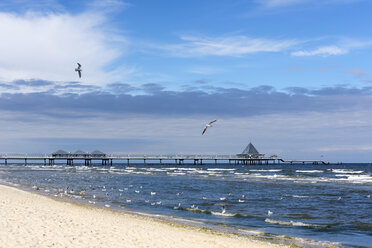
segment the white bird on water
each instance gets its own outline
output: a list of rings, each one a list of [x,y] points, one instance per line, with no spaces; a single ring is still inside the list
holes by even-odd
[[[221,213],[221,214],[225,214],[226,210],[225,206],[222,206]]]
[[[81,71],[82,73],[81,65],[82,64],[78,63],[77,62],[78,66],[75,70],[77,73],[78,71],[79,78],[81,78]]]
[[[273,212],[269,210],[268,211],[268,216],[274,215],[273,214]]]
[[[212,121],[207,124],[206,125],[202,133],[202,136],[210,126],[211,127],[212,127],[211,123],[212,124],[218,120],[214,120]]]

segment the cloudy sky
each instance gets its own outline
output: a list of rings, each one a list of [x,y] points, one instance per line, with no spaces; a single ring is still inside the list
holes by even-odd
[[[237,154],[251,141],[261,153],[271,155],[275,154],[287,159],[319,159],[348,162],[372,162],[372,47],[371,16],[372,2],[368,0],[232,0],[189,0],[185,1],[163,0],[132,0],[70,1],[46,0],[34,1],[18,0],[8,1],[0,0],[0,152],[50,153],[58,149],[91,151],[97,149],[107,152],[145,154]],[[204,124],[214,119],[219,120],[201,137]],[[74,70],[78,62],[82,64],[82,79]]]

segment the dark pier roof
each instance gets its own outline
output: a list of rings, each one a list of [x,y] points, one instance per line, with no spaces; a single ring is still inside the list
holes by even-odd
[[[258,151],[251,142],[247,145],[247,146],[243,151],[242,153],[236,155],[239,157],[244,157],[249,158],[247,157],[256,158],[263,157],[264,155],[265,154],[260,154]]]
[[[74,152],[67,152],[63,150],[59,150],[53,153],[52,154],[53,157],[67,157],[71,158],[78,157],[88,158],[93,157],[106,157],[106,154],[98,150],[96,150],[90,153],[89,152],[85,152],[81,150],[78,150]]]

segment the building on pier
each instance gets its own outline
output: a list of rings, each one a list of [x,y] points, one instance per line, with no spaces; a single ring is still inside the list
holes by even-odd
[[[263,159],[265,154],[260,154],[258,151],[251,142],[247,145],[247,146],[243,151],[242,153],[238,154],[237,153],[237,157],[241,158],[256,159]]]
[[[90,157],[90,154],[81,150],[78,150],[73,153],[71,153],[71,156],[74,157],[81,157],[85,158]]]
[[[71,156],[70,155],[70,153],[66,151],[59,149],[61,150],[55,151],[57,152],[52,153],[52,157],[57,157],[55,158],[63,157],[63,158]]]
[[[106,157],[106,154],[98,150],[96,150],[91,153],[90,154],[91,157],[98,158]]]
[[[88,158],[86,159],[93,158],[105,158],[106,156],[106,154],[98,150],[96,150],[90,153],[82,151],[83,150],[78,150],[74,152],[73,153],[62,150],[55,151],[57,152],[52,153],[52,157],[57,158]]]

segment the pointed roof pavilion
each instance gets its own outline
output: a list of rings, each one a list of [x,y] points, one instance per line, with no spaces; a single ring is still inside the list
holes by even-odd
[[[247,146],[242,153],[243,154],[253,154],[251,155],[255,154],[259,154],[259,153],[256,148],[255,148],[251,142],[247,145]]]
[[[243,151],[242,153],[236,155],[239,157],[254,158],[256,158],[263,157],[264,155],[265,154],[260,154],[251,142],[247,145],[247,146]]]

